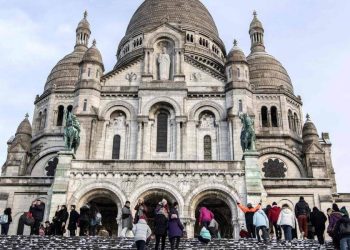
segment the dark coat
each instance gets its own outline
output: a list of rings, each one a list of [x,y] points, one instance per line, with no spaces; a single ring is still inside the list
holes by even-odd
[[[295,213],[296,217],[297,217],[301,215],[307,215],[307,217],[310,213],[310,209],[308,203],[307,203],[303,200],[301,200],[296,204],[295,209]]]
[[[170,216],[168,224],[168,228],[169,238],[177,237],[181,237],[183,234],[184,227],[181,222],[178,216],[178,211],[174,208],[173,207],[170,211]],[[176,218],[171,218],[174,217],[175,217],[176,216]],[[172,215],[176,215],[174,216]]]
[[[131,230],[133,227],[133,220],[131,212],[131,209],[129,207],[125,206],[122,209],[122,228],[127,228]]]
[[[337,238],[335,239],[340,240],[345,237],[350,237],[350,232],[348,233],[342,233],[340,229],[342,225],[345,227],[349,228],[350,226],[350,221],[349,217],[345,216],[342,217],[342,218],[338,220],[335,226],[334,231],[334,238]]]
[[[67,211],[68,210],[63,209],[65,210],[62,209],[58,211],[57,216],[57,221],[62,224],[62,223],[66,223],[67,219],[68,219],[69,215]]]
[[[34,219],[38,221],[43,221],[44,214],[45,208],[45,203],[42,202],[40,205],[35,205],[30,207],[29,212],[31,212]]]
[[[324,232],[325,228],[325,224],[327,220],[327,218],[323,212],[318,210],[319,211],[315,211],[311,212],[310,217],[311,224],[315,227],[315,231],[316,233],[321,232],[321,233]]]
[[[79,221],[88,222],[89,222],[89,214],[90,210],[88,206],[84,206],[80,208],[80,212]]]
[[[154,221],[155,223],[155,229],[154,231],[155,235],[167,235],[168,225],[168,218],[163,214],[156,214]]]
[[[80,215],[79,214],[77,211],[74,210],[70,212],[68,227],[68,230],[75,230],[77,229],[77,225],[79,218]]]

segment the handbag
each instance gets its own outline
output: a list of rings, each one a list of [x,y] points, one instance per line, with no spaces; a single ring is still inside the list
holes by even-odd
[[[22,219],[24,224],[28,226],[33,226],[35,222],[35,220],[32,215],[32,213],[28,212],[26,212],[19,218]]]
[[[0,216],[0,224],[7,224],[8,222],[8,215],[4,214]]]

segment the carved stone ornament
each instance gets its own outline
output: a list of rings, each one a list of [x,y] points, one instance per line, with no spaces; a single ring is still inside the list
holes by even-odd
[[[129,72],[131,73],[127,73],[125,77],[129,82],[130,83],[133,81],[137,80],[137,74],[133,72]]]
[[[202,80],[202,76],[201,73],[197,72],[195,72],[190,75],[190,80],[193,81],[198,81]]]
[[[262,170],[265,174],[265,177],[270,178],[285,178],[286,175],[285,174],[287,170],[286,166],[285,168],[285,163],[281,161],[278,159],[268,159],[268,161],[262,164],[264,165],[264,166]]]

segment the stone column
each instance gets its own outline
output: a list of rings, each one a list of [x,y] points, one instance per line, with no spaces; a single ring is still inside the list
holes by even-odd
[[[48,200],[51,200],[50,209],[49,214],[50,214],[49,218],[53,218],[57,209],[57,205],[68,204],[67,197],[68,190],[69,184],[69,171],[71,167],[71,163],[75,156],[73,152],[69,151],[59,151],[58,154],[58,163],[55,175],[55,179],[50,191],[51,193],[51,198]]]
[[[181,152],[181,123],[180,121],[176,121],[176,160],[180,160],[182,159]]]
[[[143,140],[142,155],[142,159],[145,160],[149,160],[150,158],[150,125],[149,121],[145,121],[144,123],[144,127],[143,132],[144,130],[143,136]]]
[[[142,121],[138,121],[138,129],[137,146],[137,160],[141,160],[142,158],[142,142],[143,132],[143,128]]]

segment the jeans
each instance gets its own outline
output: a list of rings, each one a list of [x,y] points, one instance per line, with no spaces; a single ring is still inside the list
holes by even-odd
[[[342,238],[340,241],[340,250],[350,250],[350,236],[349,236]]]
[[[265,226],[258,226],[260,227],[256,227],[256,234],[259,242],[261,241],[260,234],[260,229],[262,232],[262,237],[265,242],[269,241],[268,240],[268,234],[267,227]]]
[[[255,227],[253,224],[249,224],[245,225],[247,226],[248,236],[249,234],[248,238],[256,238]]]
[[[297,218],[299,226],[299,229],[301,233],[304,232],[304,238],[307,238],[308,234],[308,219],[307,215],[299,215]]]
[[[164,250],[165,249],[165,245],[166,235],[156,235],[156,237],[155,250],[158,250],[159,249],[160,239],[161,241],[161,250]]]
[[[9,223],[4,223],[6,224],[1,224],[1,235],[7,235],[9,230]]]
[[[144,250],[145,248],[146,242],[142,240],[138,240],[140,241],[136,241],[136,244],[137,250]]]
[[[319,244],[323,245],[324,243],[324,233],[325,229],[318,231],[316,231],[316,234]]]
[[[281,226],[284,232],[285,240],[288,241],[292,241],[292,227],[288,225],[283,225]]]
[[[282,234],[281,227],[276,223],[274,224],[273,225],[275,232],[277,240],[280,240],[282,238]]]
[[[131,230],[127,227],[124,227],[121,232],[120,235],[120,237],[126,237],[131,234],[129,233],[133,231]]]
[[[168,240],[170,240],[171,250],[178,249],[179,247],[180,241],[180,237],[176,236],[178,237],[173,237]]]

